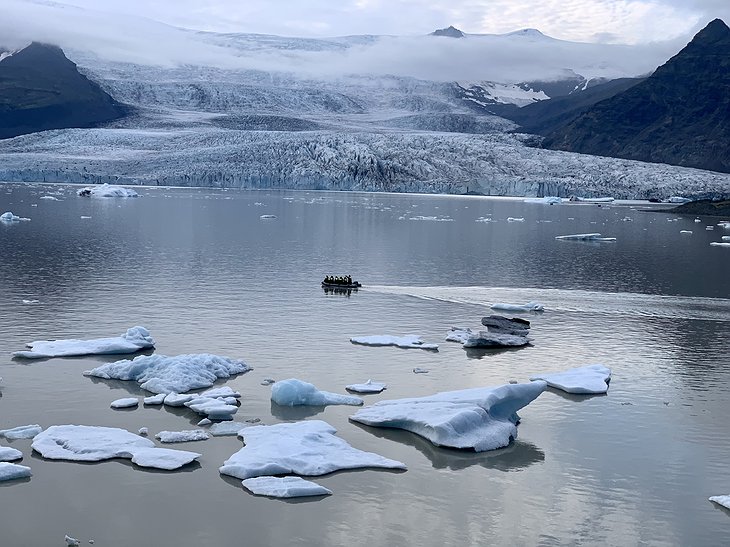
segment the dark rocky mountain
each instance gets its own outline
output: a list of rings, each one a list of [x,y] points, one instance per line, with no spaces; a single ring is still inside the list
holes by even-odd
[[[96,84],[81,74],[74,63],[70,61],[59,47],[37,43],[33,43],[25,48],[0,60],[0,139],[51,129],[89,127],[120,118],[127,113],[127,108],[113,99]]]
[[[448,26],[450,27],[435,30],[435,31],[429,34],[432,36],[438,36],[454,38],[462,38],[465,36],[463,32],[452,26]]]
[[[543,145],[549,148],[597,155],[671,164],[730,173],[730,29],[723,21],[716,19],[699,32],[688,45],[645,80],[605,100],[596,103],[568,123],[558,123],[556,129],[548,134]]]

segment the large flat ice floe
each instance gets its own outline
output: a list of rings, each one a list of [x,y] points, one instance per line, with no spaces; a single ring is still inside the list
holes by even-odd
[[[376,382],[371,379],[368,379],[367,382],[360,384],[350,384],[345,387],[349,391],[366,394],[379,393],[387,388],[387,384],[380,382]]]
[[[501,310],[515,312],[537,312],[544,311],[544,306],[538,302],[532,301],[525,304],[496,303],[491,306],[492,309],[496,309]]]
[[[36,423],[32,425],[18,426],[14,428],[4,430],[0,430],[0,437],[4,437],[8,440],[29,439],[33,438],[42,431],[42,427]]]
[[[721,495],[719,496],[713,496],[709,498],[709,501],[716,503],[730,510],[730,495]]]
[[[367,468],[406,469],[405,464],[385,458],[376,454],[359,450],[351,446],[344,440],[335,436],[336,429],[324,421],[312,420],[292,423],[284,423],[268,426],[254,426],[241,430],[239,434],[245,442],[245,446],[229,458],[219,470],[223,474],[245,479],[261,476],[286,474],[291,473],[308,476],[317,476],[345,469]]]
[[[30,477],[32,475],[30,467],[4,462],[0,462],[0,482]]]
[[[153,393],[185,393],[191,390],[212,386],[215,381],[252,370],[245,362],[210,354],[189,354],[187,355],[169,356],[161,355],[139,356],[132,360],[123,360],[102,365],[84,373],[85,375],[108,379],[131,380],[138,382],[142,388]]]
[[[201,454],[186,451],[157,448],[152,441],[123,429],[97,426],[61,425],[51,427],[36,436],[31,447],[45,458],[56,460],[83,461],[101,461],[114,458],[125,458],[140,466],[169,470],[177,469],[199,458]]]
[[[13,356],[28,358],[45,358],[69,356],[116,354],[130,354],[146,349],[154,348],[155,343],[146,327],[136,326],[127,330],[125,334],[115,337],[86,340],[71,339],[34,341],[26,345],[30,350],[14,352]]]
[[[504,447],[517,437],[518,411],[539,396],[548,387],[544,381],[522,384],[509,384],[496,387],[473,388],[464,390],[438,393],[432,396],[381,401],[371,406],[362,409],[349,418],[353,421],[376,427],[397,428],[413,432],[429,440],[437,446],[474,450],[480,452]]]
[[[482,330],[480,331],[474,331],[469,328],[452,327],[446,337],[446,341],[462,343],[465,348],[491,348],[518,347],[527,345],[531,342],[530,338],[526,336],[527,330],[524,335],[517,335],[491,332]]]
[[[78,190],[77,195],[84,197],[119,197],[126,198],[137,197],[140,195],[134,190],[118,186],[105,183],[100,185],[87,187]]]
[[[414,348],[434,351],[438,351],[438,345],[424,343],[423,339],[417,335],[396,336],[388,335],[373,335],[369,336],[357,336],[350,339],[351,343],[355,344],[371,346],[395,346],[401,348],[409,349]]]
[[[598,394],[607,392],[611,376],[611,371],[609,368],[599,364],[594,364],[575,368],[560,372],[550,373],[545,373],[531,376],[529,380],[541,380],[546,382],[550,386],[574,394]]]
[[[251,478],[242,481],[243,486],[255,495],[283,498],[304,497],[312,496],[331,495],[332,491],[314,482],[305,480],[300,477],[284,477],[263,476],[259,477]]]
[[[554,238],[557,240],[565,240],[586,241],[607,242],[611,242],[616,241],[616,237],[603,237],[601,233],[585,233],[583,234],[573,234],[557,236]]]
[[[342,395],[330,392],[318,390],[313,384],[296,379],[289,379],[276,382],[271,386],[271,400],[275,403],[282,406],[316,406],[339,405],[362,405],[363,401],[361,398],[348,395]]]

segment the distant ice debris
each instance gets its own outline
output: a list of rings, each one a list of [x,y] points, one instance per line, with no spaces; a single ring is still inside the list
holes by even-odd
[[[415,221],[423,221],[444,222],[453,222],[454,220],[453,218],[444,216],[428,216],[416,215],[418,216],[409,217],[408,220]]]
[[[349,418],[353,421],[376,427],[397,428],[410,431],[427,439],[437,446],[474,450],[478,452],[504,447],[517,437],[518,411],[539,396],[548,385],[544,382],[534,382],[522,384],[507,384],[496,387],[473,388],[464,390],[438,393],[432,396],[381,401],[360,410]]]
[[[419,367],[415,367],[412,371],[416,374],[425,374],[429,373],[429,370],[424,368]]]
[[[680,196],[671,196],[665,200],[665,202],[675,204],[680,204],[687,203],[691,201],[693,201],[689,198],[688,198]]]
[[[51,427],[36,436],[31,447],[45,458],[55,460],[84,461],[99,461],[116,458],[128,458],[139,466],[170,470],[177,469],[199,458],[200,454],[191,452],[159,448],[150,440],[120,428],[94,426],[60,425]]]
[[[525,219],[523,217],[517,218],[512,217],[508,217],[507,220],[509,222],[524,222]]]
[[[67,545],[67,547],[77,547],[80,545],[80,541],[78,539],[65,535],[64,539]]]
[[[730,236],[723,236],[721,237],[722,241],[726,241],[730,242]]]
[[[616,241],[616,237],[604,237],[599,233],[585,233],[583,234],[576,234],[556,236],[555,239],[560,240],[569,240],[588,241],[605,242],[609,242]]]
[[[717,225],[718,226],[724,229],[730,229],[730,221],[720,221],[722,222],[718,222]]]
[[[730,510],[730,495],[721,495],[719,496],[713,496],[709,498],[709,501],[716,503]]]
[[[97,186],[91,186],[80,189],[77,191],[77,195],[84,197],[111,197],[132,198],[139,197],[139,194],[134,190],[105,183]]]
[[[138,398],[134,397],[128,398],[122,398],[112,401],[110,407],[114,409],[119,409],[137,407],[139,403]]]
[[[22,302],[25,305],[31,305],[40,303],[40,301],[36,299],[23,299]]]
[[[552,205],[557,204],[561,204],[563,200],[559,197],[553,196],[547,196],[542,198],[527,198],[523,200],[526,203],[532,203]]]
[[[251,427],[251,424],[247,423],[231,421],[225,421],[223,422],[215,423],[209,428],[208,432],[214,436],[233,436],[238,434],[238,432],[247,427]]]
[[[272,214],[263,214],[265,215],[260,215],[260,219],[263,220],[268,220],[277,219],[277,216]]]
[[[70,339],[45,341],[36,341],[26,344],[31,350],[14,352],[13,355],[30,359],[101,354],[128,354],[137,352],[144,349],[154,348],[155,343],[146,327],[136,326],[127,330],[125,334],[117,337],[86,340]]]
[[[710,246],[723,247],[730,247],[730,242],[712,242],[711,241]]]
[[[331,495],[332,491],[314,482],[305,480],[300,477],[284,477],[263,476],[259,477],[251,478],[242,481],[243,486],[255,495],[282,498],[305,497],[312,496]]]
[[[597,203],[601,204],[606,203],[612,203],[615,199],[612,197],[608,197],[586,198],[574,196],[571,196],[569,199],[570,202],[574,202]]]
[[[480,217],[476,219],[475,218],[475,222],[486,223],[495,222],[492,218],[488,217]]]
[[[138,382],[143,389],[153,393],[185,393],[191,390],[212,386],[218,379],[223,379],[252,370],[245,362],[210,354],[188,354],[175,356],[155,355],[139,356],[132,360],[123,360],[103,365],[86,372],[85,375],[108,379],[131,380]]]
[[[199,428],[198,430],[168,431],[161,431],[155,436],[163,443],[171,443],[188,442],[205,440],[209,439],[209,434]]]
[[[147,436],[149,432],[148,428],[146,427],[140,427],[138,431],[138,435]]]
[[[371,336],[360,336],[350,338],[351,343],[355,344],[373,346],[394,346],[407,349],[414,348],[434,351],[438,350],[438,344],[426,344],[419,335],[407,335],[399,337],[388,335],[373,335]]]
[[[272,384],[275,383],[275,380],[271,378],[264,378],[266,379],[262,380],[260,384],[264,386],[267,386]]]
[[[274,383],[271,388],[271,400],[275,403],[282,406],[304,406],[353,405],[355,406],[363,404],[363,400],[359,397],[344,395],[319,390],[312,384],[294,378]]]
[[[62,201],[57,198],[53,196],[47,195],[45,195],[38,198],[42,200],[57,201]]]
[[[387,384],[380,382],[375,382],[369,378],[366,383],[358,384],[351,384],[346,386],[346,390],[365,394],[374,393],[379,393],[387,388]]]
[[[10,462],[22,459],[23,455],[21,451],[14,448],[8,447],[4,447],[0,446],[0,462]]]
[[[714,226],[709,225],[707,226],[706,227],[706,231],[712,231],[714,230]]]
[[[0,430],[0,437],[3,437],[9,440],[28,439],[32,439],[42,431],[42,427],[36,423],[32,425],[19,426],[11,429]]]
[[[491,306],[491,309],[501,310],[515,312],[539,312],[544,311],[544,306],[540,303],[535,301],[531,301],[527,303],[522,305],[517,304],[501,303],[496,303]]]
[[[30,218],[19,217],[19,216],[13,214],[13,213],[9,211],[0,215],[0,222],[9,223],[24,221],[30,221]]]
[[[16,464],[4,462],[0,462],[0,482],[18,479],[32,477],[31,468]]]
[[[269,426],[254,426],[243,429],[239,433],[246,445],[226,460],[219,470],[221,474],[229,475],[241,479],[263,476],[293,473],[306,476],[317,476],[345,469],[368,468],[406,469],[405,464],[371,453],[355,449],[342,439],[335,436],[336,429],[324,421],[316,420],[310,420],[291,423],[281,423]]]
[[[599,364],[594,364],[575,368],[560,372],[550,373],[543,373],[531,376],[530,380],[545,381],[550,386],[574,394],[598,394],[607,392],[611,376],[611,369]]]
[[[693,231],[689,230],[682,230],[678,233],[682,234],[691,235],[693,234]]]

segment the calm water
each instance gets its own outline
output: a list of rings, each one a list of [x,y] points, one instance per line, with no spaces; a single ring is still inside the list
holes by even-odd
[[[403,461],[410,468],[404,474],[371,470],[338,473],[315,479],[335,492],[329,498],[288,503],[249,495],[236,480],[221,477],[217,469],[242,443],[231,436],[175,446],[203,453],[199,466],[173,473],[147,471],[122,460],[88,464],[45,461],[31,452],[30,441],[2,442],[22,450],[34,477],[0,486],[0,544],[18,546],[63,545],[64,533],[100,546],[275,545],[620,545],[718,545],[727,543],[730,514],[707,501],[708,496],[730,493],[730,429],[727,420],[730,397],[730,250],[708,245],[730,231],[704,229],[720,219],[682,219],[621,206],[527,204],[519,200],[466,197],[167,189],[142,189],[142,199],[82,199],[72,187],[0,185],[0,212],[10,210],[33,221],[0,227],[0,377],[0,429],[33,423],[102,425],[156,431],[190,429],[200,418],[190,412],[157,407],[118,412],[108,408],[112,399],[144,393],[129,382],[94,381],[80,373],[114,358],[77,358],[14,362],[9,353],[36,339],[111,336],[139,323],[151,329],[160,354],[210,352],[244,359],[255,369],[226,383],[244,394],[237,419],[260,417],[263,423],[312,418],[327,420],[351,445]],[[518,440],[507,449],[481,454],[439,449],[415,435],[349,424],[352,406],[296,410],[273,407],[261,379],[299,377],[323,389],[344,393],[344,384],[374,379],[390,384],[383,394],[366,396],[366,402],[523,380],[533,373],[598,362],[613,368],[608,396],[576,397],[549,390],[523,410]],[[493,301],[520,303],[540,299],[548,311],[532,318],[534,346],[512,351],[470,352],[442,340],[451,325],[477,327]],[[439,353],[353,346],[347,340],[354,335],[408,333],[442,344]],[[323,294],[318,281],[326,274],[350,273],[367,287],[351,297]],[[594,231],[619,238],[616,243],[595,244],[554,240],[556,235]],[[429,374],[412,374],[413,367],[427,368]],[[50,194],[63,201],[39,199]]]

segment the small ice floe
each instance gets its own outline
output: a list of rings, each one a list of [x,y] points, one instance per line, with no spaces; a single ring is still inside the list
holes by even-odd
[[[562,198],[554,196],[547,196],[540,198],[527,198],[523,200],[526,203],[546,204],[547,205],[562,204]]]
[[[210,354],[189,354],[175,356],[155,355],[139,356],[132,360],[123,360],[103,365],[86,372],[85,375],[108,379],[131,380],[138,382],[143,389],[153,393],[185,393],[191,390],[212,386],[215,381],[252,370],[245,362]]]
[[[169,470],[177,469],[199,458],[201,454],[185,451],[159,448],[150,440],[120,428],[95,426],[61,425],[51,427],[36,436],[31,447],[45,458],[55,460],[82,461],[100,461],[116,458],[126,458],[140,466]]]
[[[14,356],[32,359],[68,356],[119,354],[128,354],[137,352],[144,349],[154,348],[155,343],[146,327],[136,326],[127,330],[125,334],[117,337],[86,340],[70,339],[46,341],[36,341],[26,344],[30,350],[14,352]]]
[[[614,197],[604,197],[590,198],[586,198],[575,196],[570,196],[569,201],[572,202],[598,203],[600,204],[605,203],[611,203],[614,201]]]
[[[80,216],[80,219],[90,219],[93,217],[89,216]]]
[[[719,496],[713,496],[709,498],[709,501],[716,503],[730,510],[730,495],[721,495]]]
[[[40,301],[36,299],[23,299],[22,302],[25,305],[31,305],[40,303]]]
[[[138,435],[147,436],[149,433],[149,431],[147,427],[140,427],[138,431]]]
[[[725,241],[730,242],[730,236],[721,236],[722,241]]]
[[[486,217],[480,217],[476,219],[475,218],[475,222],[484,223],[495,222],[492,218]]]
[[[416,374],[425,374],[429,373],[429,370],[424,368],[418,367],[416,367],[412,369],[412,372]]]
[[[689,198],[688,198],[681,196],[671,196],[665,200],[666,203],[679,204],[687,203],[691,201],[693,201]]]
[[[692,235],[693,233],[693,231],[687,230],[682,230],[678,233],[688,235]]]
[[[418,216],[409,217],[408,220],[415,221],[422,221],[443,222],[453,222],[454,220],[453,218],[445,216],[428,216],[416,215]]]
[[[113,401],[109,406],[113,409],[120,409],[136,407],[138,406],[139,402],[138,398],[132,397],[127,398],[121,398]]]
[[[36,423],[32,425],[26,425],[4,430],[0,430],[0,437],[4,437],[8,440],[29,439],[32,439],[42,431],[42,427]]]
[[[270,214],[263,214],[265,215],[260,215],[260,219],[263,220],[269,220],[276,219],[277,217],[276,215]]]
[[[155,437],[163,443],[175,443],[208,440],[210,436],[204,430],[199,429],[197,430],[169,431],[160,431]]]
[[[143,398],[143,403],[146,405],[162,405],[167,395],[163,393],[152,396]]]
[[[705,227],[706,231],[712,231],[714,230],[714,226],[709,225]]]
[[[105,183],[101,185],[86,187],[78,190],[76,195],[83,197],[111,197],[132,198],[139,197],[139,194],[134,190]]]
[[[332,491],[314,482],[305,480],[300,477],[283,477],[262,476],[243,480],[242,483],[245,488],[255,495],[282,498],[287,498],[331,495]]]
[[[723,247],[730,247],[730,242],[712,242],[711,241],[710,246]]]
[[[217,398],[202,396],[197,396],[192,399],[184,403],[184,405],[199,414],[207,417],[212,420],[231,420],[233,415],[238,411],[238,406],[235,398]]]
[[[363,404],[363,400],[359,397],[344,395],[319,390],[312,384],[293,378],[274,383],[271,387],[271,400],[275,403],[282,406],[316,406],[339,405],[351,405],[355,406]]]
[[[18,479],[32,477],[31,468],[17,464],[4,462],[0,462],[0,482]]]
[[[14,448],[8,447],[4,447],[0,446],[0,462],[10,462],[19,460],[23,458],[23,455],[21,451]]]
[[[496,303],[490,306],[492,310],[493,309],[515,312],[539,312],[544,311],[544,307],[541,303],[534,301],[529,302],[521,305],[517,304],[501,303]]]
[[[206,418],[202,418],[196,425],[197,425],[200,427],[211,425],[213,423],[210,419]]]
[[[163,401],[166,406],[177,407],[182,407],[187,402],[197,397],[197,394],[179,394],[175,392],[170,392],[165,396]]]
[[[281,423],[269,426],[254,426],[243,429],[239,433],[246,445],[229,458],[219,469],[220,473],[242,479],[263,476],[293,473],[298,475],[313,476],[326,474],[345,469],[367,468],[406,469],[405,464],[376,454],[355,449],[344,440],[335,436],[336,429],[324,421],[318,420],[309,420],[291,423]]]
[[[544,381],[520,384],[507,384],[496,387],[473,388],[464,390],[438,393],[432,396],[381,401],[358,411],[350,420],[372,426],[403,429],[424,437],[437,446],[465,449],[469,448],[478,452],[496,449],[506,446],[517,437],[518,411],[539,396],[548,387]]]
[[[260,382],[260,385],[267,386],[272,384],[276,382],[275,381],[273,378],[266,378]]]
[[[718,222],[717,225],[718,226],[724,229],[730,229],[730,221],[720,221],[722,222]]]
[[[55,201],[61,201],[61,200],[53,196],[47,195],[45,195],[38,198],[42,200]]]
[[[630,217],[625,217],[622,219],[620,219],[624,222],[630,222],[634,220]]]
[[[550,386],[572,394],[598,394],[607,392],[611,376],[611,369],[599,364],[594,364],[575,368],[560,372],[550,373],[545,373],[531,376],[529,380],[536,381],[545,381]]]
[[[586,241],[607,242],[611,242],[616,241],[616,237],[604,237],[599,233],[585,233],[583,234],[575,234],[556,236],[555,239],[558,240],[569,240]]]
[[[399,337],[388,335],[373,335],[371,336],[360,336],[350,338],[351,343],[360,345],[375,346],[395,346],[400,348],[411,349],[413,348],[434,351],[438,351],[438,345],[424,343],[423,339],[417,335],[407,335]]]
[[[351,384],[346,386],[346,389],[353,392],[366,394],[373,393],[379,393],[387,388],[387,384],[380,382],[375,382],[369,378],[366,383],[358,384]]]
[[[234,436],[238,434],[238,432],[247,427],[251,427],[251,423],[247,423],[232,421],[225,421],[223,422],[215,423],[209,428],[208,432],[214,436]]]
[[[64,539],[68,547],[77,547],[80,545],[80,541],[78,539],[65,535]]]
[[[702,221],[701,219],[697,218],[695,218],[694,221],[696,223],[701,223]]]
[[[30,218],[26,218],[15,215],[9,211],[0,215],[0,222],[8,223],[12,223],[24,221],[30,221]]]
[[[450,331],[446,335],[445,341],[459,343],[463,344],[468,338],[477,333],[470,328],[460,327],[451,327]]]
[[[490,333],[505,334],[520,336],[526,336],[529,334],[530,326],[530,321],[520,318],[509,318],[498,315],[491,315],[482,318],[481,323],[485,326]]]
[[[518,347],[527,345],[532,341],[527,335],[521,335],[503,334],[486,331],[481,331],[468,337],[462,346],[465,348],[489,348],[512,347]]]
[[[517,218],[512,217],[508,217],[507,220],[509,222],[524,222],[525,219],[523,217]]]

